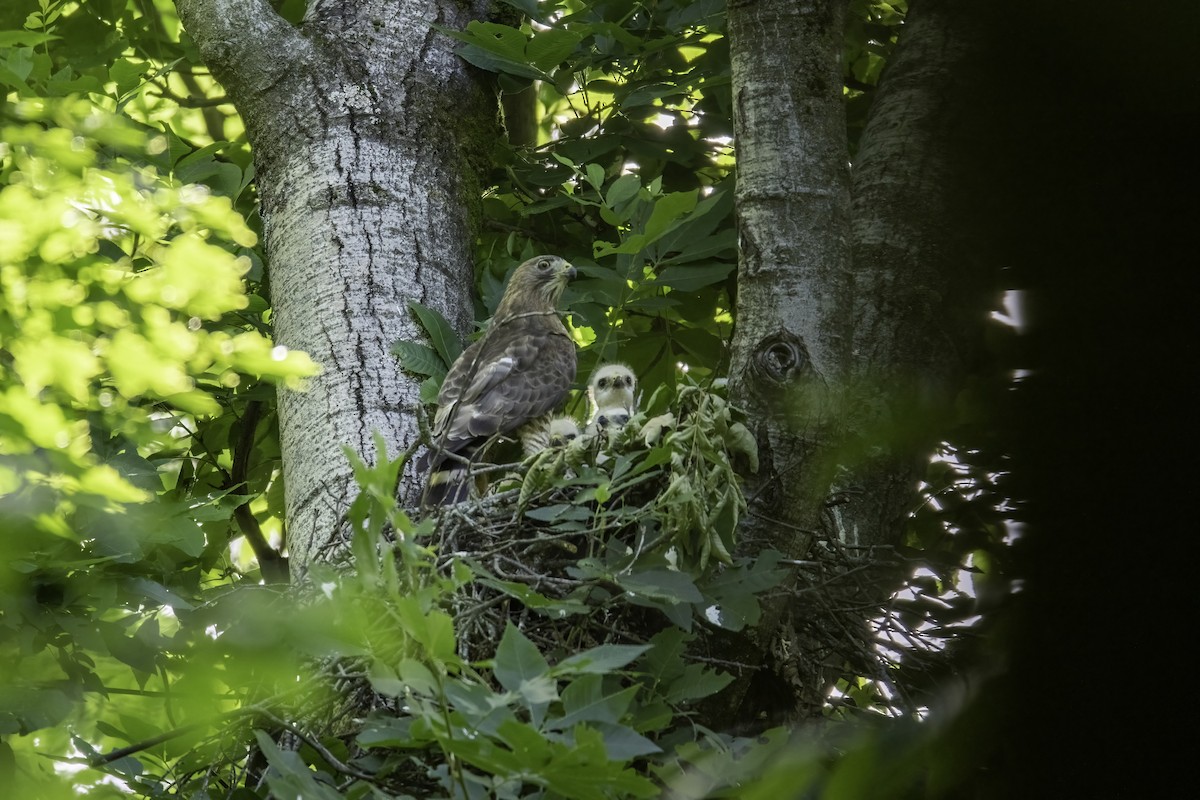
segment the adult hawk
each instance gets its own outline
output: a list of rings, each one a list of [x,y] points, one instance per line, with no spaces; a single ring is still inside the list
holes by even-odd
[[[483,445],[494,436],[511,433],[527,423],[538,421],[562,405],[576,374],[576,348],[558,314],[557,306],[566,284],[577,274],[573,266],[558,256],[542,256],[525,261],[514,272],[486,332],[460,355],[446,375],[438,396],[438,405],[431,432],[435,448],[421,460],[431,469],[423,505],[450,504],[466,499],[470,491],[469,465]]]

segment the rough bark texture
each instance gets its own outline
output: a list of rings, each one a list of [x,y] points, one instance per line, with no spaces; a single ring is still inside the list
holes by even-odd
[[[760,468],[747,487],[749,509],[740,533],[751,549],[771,545],[793,558],[803,558],[820,528],[832,478],[824,456],[832,422],[830,395],[847,368],[848,327],[839,289],[849,274],[850,193],[841,68],[845,4],[836,1],[807,3],[736,0],[728,5],[738,166],[737,211],[741,252],[731,370],[731,395],[753,423],[760,450]],[[785,620],[788,604],[783,600],[764,610],[753,659],[766,667],[728,699],[737,702],[743,692],[758,693],[782,716],[807,715],[819,704],[823,686],[795,675],[802,654],[796,652],[796,637]],[[734,718],[764,710],[744,707]],[[804,698],[787,703],[787,689]]]
[[[960,73],[970,49],[970,29],[963,11],[948,15],[939,1],[919,5],[886,72],[861,140],[851,203],[842,92],[843,9],[841,3],[743,1],[729,3],[738,162],[737,207],[741,246],[731,384],[734,398],[756,424],[762,467],[749,488],[750,512],[741,531],[750,548],[771,546],[798,560],[833,551],[866,557],[874,546],[897,544],[909,512],[917,505],[916,486],[939,435],[944,437],[955,394],[976,351],[988,296],[967,278],[979,274],[963,246],[971,231],[961,229],[955,206],[966,201],[954,168],[962,164],[963,110],[971,79]],[[741,711],[805,718],[819,715],[830,682],[849,662],[862,671],[875,661],[865,624],[873,604],[885,600],[904,574],[880,569],[867,581],[848,581],[843,593],[814,592],[799,569],[786,599],[766,608],[753,645],[760,668],[745,688]],[[861,617],[843,616],[834,607],[862,608]]]
[[[828,486],[813,494],[802,487],[822,483],[805,477],[810,451],[821,443],[826,387],[844,371],[846,344],[845,322],[835,289],[845,280],[849,266],[849,173],[842,92],[841,61],[844,8],[840,2],[795,3],[742,0],[728,4],[738,165],[737,208],[741,254],[738,275],[735,333],[730,374],[734,397],[756,423],[762,465],[751,495],[750,534],[762,534],[787,553],[802,552],[818,522],[819,501]]]
[[[453,52],[453,43],[430,24],[461,28],[487,8],[480,0],[314,0],[298,29],[279,17],[264,0],[177,0],[182,21],[244,118],[255,156],[277,343],[308,352],[325,370],[303,393],[281,391],[279,406],[287,511],[287,543],[294,576],[329,546],[339,517],[353,496],[350,467],[341,450],[347,445],[369,463],[374,462],[374,432],[382,434],[393,457],[416,440],[417,381],[402,372],[387,348],[396,340],[423,337],[406,308],[410,298],[440,310],[464,333],[469,325],[473,212],[477,205],[479,164],[472,161],[494,138],[494,105]]]
[[[915,503],[913,491],[925,468],[925,458],[953,415],[953,402],[970,365],[978,358],[987,310],[998,302],[994,278],[968,244],[976,235],[969,221],[979,205],[969,188],[971,167],[981,156],[971,153],[976,105],[989,94],[971,57],[978,49],[978,12],[971,7],[939,0],[924,0],[914,5],[896,49],[885,70],[854,164],[853,277],[844,305],[853,320],[846,450],[855,461],[856,498],[839,510],[841,526],[856,545],[895,544]]]

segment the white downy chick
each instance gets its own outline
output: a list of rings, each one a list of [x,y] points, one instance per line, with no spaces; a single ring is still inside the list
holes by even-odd
[[[585,433],[589,435],[603,434],[610,438],[622,429],[630,420],[632,415],[628,409],[620,405],[600,408],[592,421],[587,427]]]
[[[594,422],[599,412],[603,409],[618,407],[624,408],[631,415],[636,412],[637,404],[636,394],[637,388],[637,378],[626,364],[610,363],[598,367],[593,373],[588,386],[588,395],[590,403],[589,420]]]
[[[579,426],[573,417],[565,415],[560,415],[551,419],[548,428],[548,446],[557,447],[565,446],[579,437],[581,433]]]
[[[541,420],[536,424],[527,425],[520,433],[520,437],[524,457],[529,457],[538,453],[550,446],[562,446],[577,438],[580,434],[579,426],[573,418],[568,415],[556,415]]]

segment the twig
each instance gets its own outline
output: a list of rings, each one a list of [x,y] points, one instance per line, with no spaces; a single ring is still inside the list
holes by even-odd
[[[311,747],[335,769],[353,777],[373,783],[377,783],[377,776],[362,771],[342,762],[318,741],[294,725],[285,721],[264,709],[258,709],[258,713],[278,726],[288,731],[299,738]]]

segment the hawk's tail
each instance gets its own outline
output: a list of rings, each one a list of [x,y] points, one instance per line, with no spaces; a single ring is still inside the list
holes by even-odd
[[[422,506],[450,505],[461,502],[469,498],[472,479],[466,465],[444,463],[430,473],[422,499]]]
[[[421,500],[421,506],[426,507],[455,504],[468,499],[473,481],[467,461],[458,459],[470,459],[477,448],[467,447],[464,452],[456,453],[459,458],[447,458],[442,452],[426,451],[418,460],[418,471],[428,470],[429,474]]]

